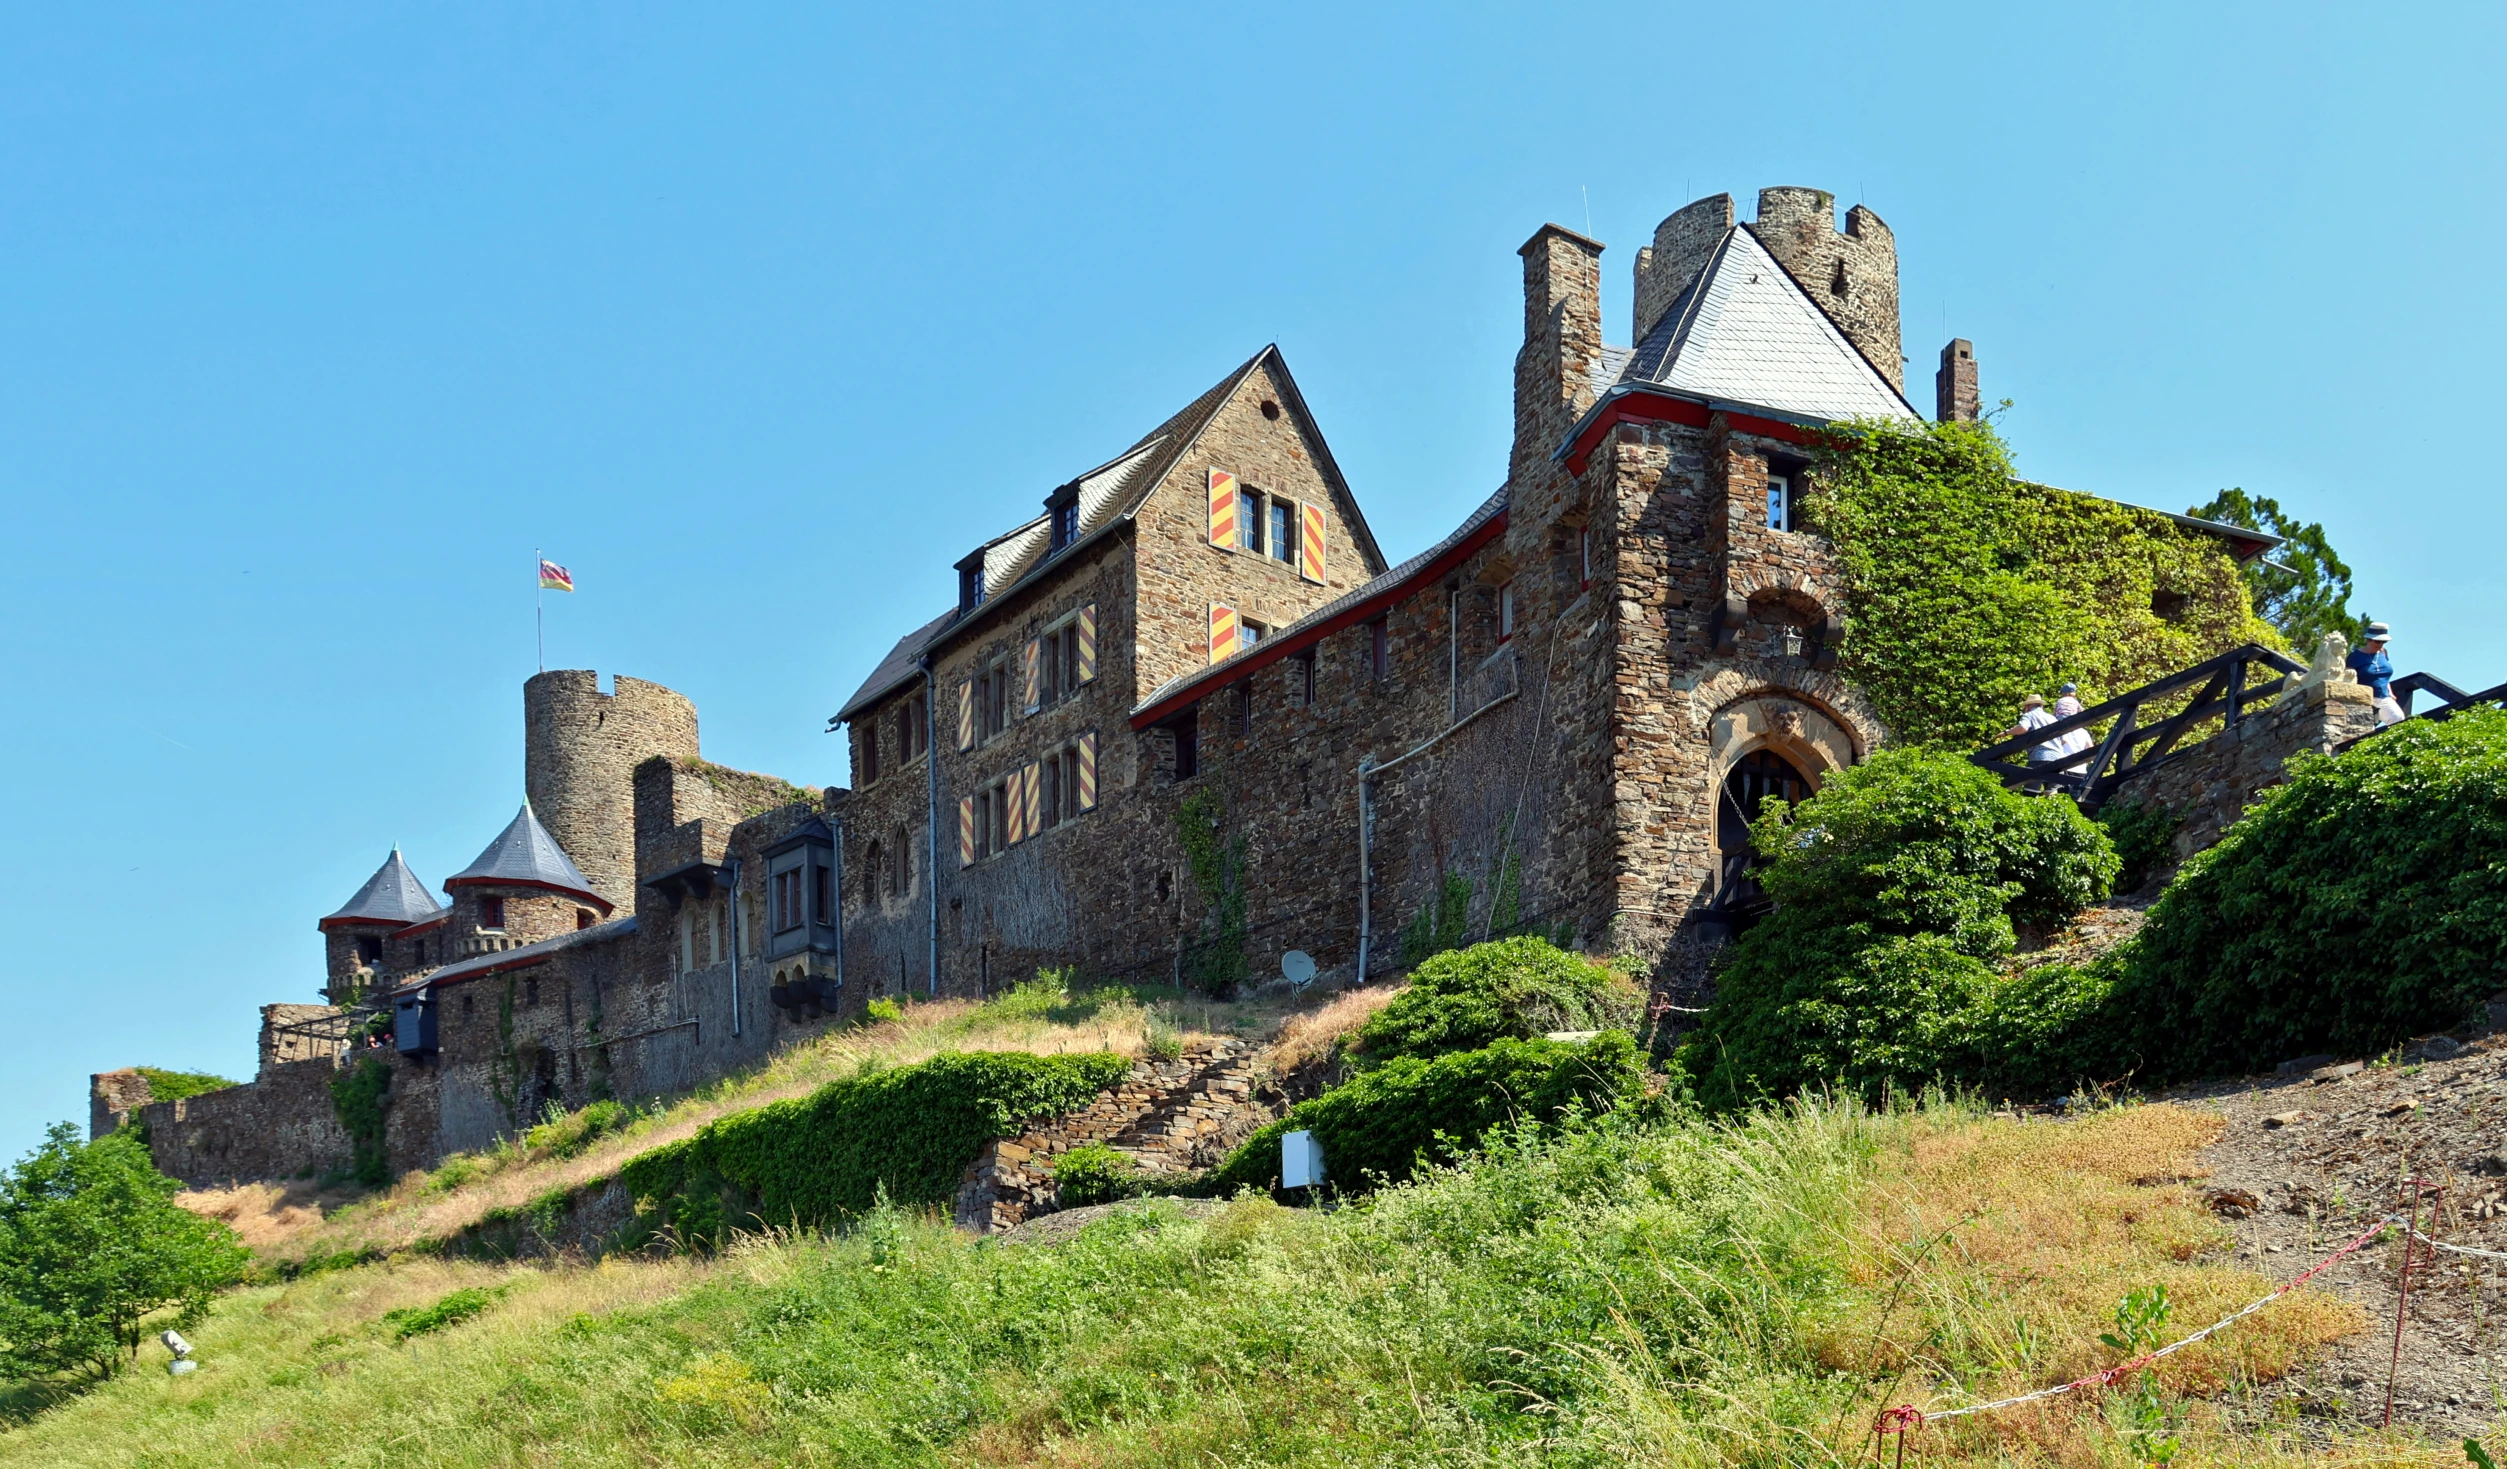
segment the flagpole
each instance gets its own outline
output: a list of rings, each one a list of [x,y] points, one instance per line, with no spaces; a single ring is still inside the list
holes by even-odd
[[[539,564],[541,557],[540,549],[535,546],[534,559],[535,606],[535,631],[537,639],[539,671],[545,674],[544,589],[540,585]]]

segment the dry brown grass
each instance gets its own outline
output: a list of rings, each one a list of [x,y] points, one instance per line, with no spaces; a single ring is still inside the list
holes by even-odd
[[[1358,1028],[1406,989],[1407,985],[1378,985],[1341,991],[1317,1009],[1288,1016],[1281,1025],[1270,1058],[1274,1071],[1291,1072],[1326,1058],[1337,1043]]]
[[[1928,1408],[2015,1394],[2105,1369],[2120,1358],[2097,1338],[2113,1330],[2117,1303],[2134,1289],[2164,1285],[2172,1308],[2159,1339],[2175,1341],[2268,1293],[2278,1282],[2220,1261],[2233,1237],[2203,1206],[2197,1183],[2200,1151],[2221,1134],[2218,1118],[2169,1105],[2107,1111],[2072,1124],[1927,1122],[1907,1153],[1885,1168],[1859,1217],[1848,1269],[1869,1305],[1823,1334],[1814,1347],[1824,1364],[1845,1370],[1902,1370],[1901,1385],[1888,1399]],[[2157,1380],[2170,1391],[2207,1398],[2235,1385],[2277,1379],[2302,1363],[2315,1349],[2367,1324],[2354,1307],[2303,1290],[2157,1365]],[[1925,1460],[2089,1465],[2116,1462],[2096,1393],[2084,1391],[2046,1404],[1980,1416],[1926,1430]],[[2209,1406],[2196,1406],[2185,1428],[2188,1453],[2177,1462],[2277,1463],[2284,1447],[2238,1435]],[[1936,1396],[1925,1389],[1927,1378],[1959,1384]],[[2371,1457],[2347,1462],[2415,1462]]]

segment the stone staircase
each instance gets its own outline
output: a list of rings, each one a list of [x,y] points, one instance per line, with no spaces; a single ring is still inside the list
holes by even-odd
[[[1190,1173],[1210,1167],[1278,1113],[1257,1094],[1264,1071],[1261,1048],[1238,1039],[1190,1042],[1176,1061],[1136,1061],[1126,1077],[1089,1106],[1011,1139],[990,1143],[963,1175],[953,1212],[957,1227],[979,1234],[992,1233],[1059,1208],[1050,1160],[1082,1144],[1103,1143],[1130,1157],[1152,1178]]]

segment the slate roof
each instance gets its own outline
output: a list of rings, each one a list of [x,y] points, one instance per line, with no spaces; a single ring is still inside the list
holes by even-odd
[[[527,798],[516,817],[470,866],[447,880],[447,888],[459,885],[519,885],[540,887],[579,896],[608,910],[614,905],[600,896],[534,814]]]
[[[1067,547],[1047,555],[1051,527],[1041,516],[979,545],[985,572],[985,599],[974,608],[949,611],[899,641],[829,723],[844,722],[914,677],[919,660],[965,628],[980,622],[1016,588],[1054,564],[1085,549],[1137,512],[1149,493],[1175,468],[1228,399],[1257,370],[1269,362],[1299,418],[1311,425],[1315,421],[1275,344],[1261,350],[1120,454],[1057,488],[1075,490],[1080,512],[1079,533]],[[1317,470],[1339,497],[1368,564],[1381,565],[1383,554],[1317,428]]]
[[[611,941],[637,933],[637,917],[630,915],[516,948],[480,955],[438,968],[401,984],[395,991],[396,995],[478,978],[486,975],[545,962],[560,951],[587,944]]]
[[[1629,356],[1618,381],[1622,386],[1649,385],[1717,403],[1772,411],[1775,416],[1824,422],[1853,418],[1913,419],[1919,417],[1903,397],[1788,274],[1745,225],[1727,232],[1700,273]]]
[[[387,859],[342,908],[323,918],[318,926],[325,930],[336,923],[359,922],[405,925],[423,921],[443,913],[443,907],[410,868],[395,845]]]
[[[1507,511],[1508,493],[1503,487],[1471,512],[1455,529],[1428,548],[1338,598],[1273,631],[1249,652],[1171,679],[1140,702],[1132,712],[1134,718],[1202,684],[1230,682],[1254,668],[1288,655],[1321,635],[1327,624],[1359,612],[1367,603],[1400,594],[1411,581],[1430,571],[1450,552],[1463,545]]]

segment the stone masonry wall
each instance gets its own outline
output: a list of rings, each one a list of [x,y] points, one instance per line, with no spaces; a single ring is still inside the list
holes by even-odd
[[[2368,689],[2354,682],[2328,682],[2299,688],[2267,709],[2157,765],[2146,774],[2126,778],[2109,799],[2116,802],[2156,804],[2180,817],[2175,849],[2179,860],[2211,846],[2263,791],[2282,782],[2287,759],[2303,750],[2330,752],[2376,729],[2375,713]]]
[[[636,893],[633,771],[654,754],[693,758],[699,754],[697,714],[691,701],[662,685],[622,676],[613,679],[613,694],[601,695],[596,671],[560,670],[542,672],[525,682],[525,789],[539,818],[600,895],[623,913],[634,911]]]
[[[147,1128],[154,1165],[162,1172],[194,1187],[220,1186],[240,1180],[289,1178],[345,1168],[351,1160],[351,1143],[333,1111],[329,1085],[337,1069],[329,1059],[282,1063],[266,1068],[256,1081],[174,1101],[150,1103],[138,1113]]]
[[[1051,1161],[1078,1146],[1100,1142],[1131,1158],[1148,1177],[1170,1177],[1210,1168],[1277,1113],[1255,1095],[1259,1077],[1258,1054],[1243,1041],[1222,1040],[1191,1044],[1175,1062],[1137,1061],[1123,1081],[1089,1106],[1010,1139],[990,1143],[964,1173],[952,1212],[958,1228],[988,1234],[1058,1208]]]

